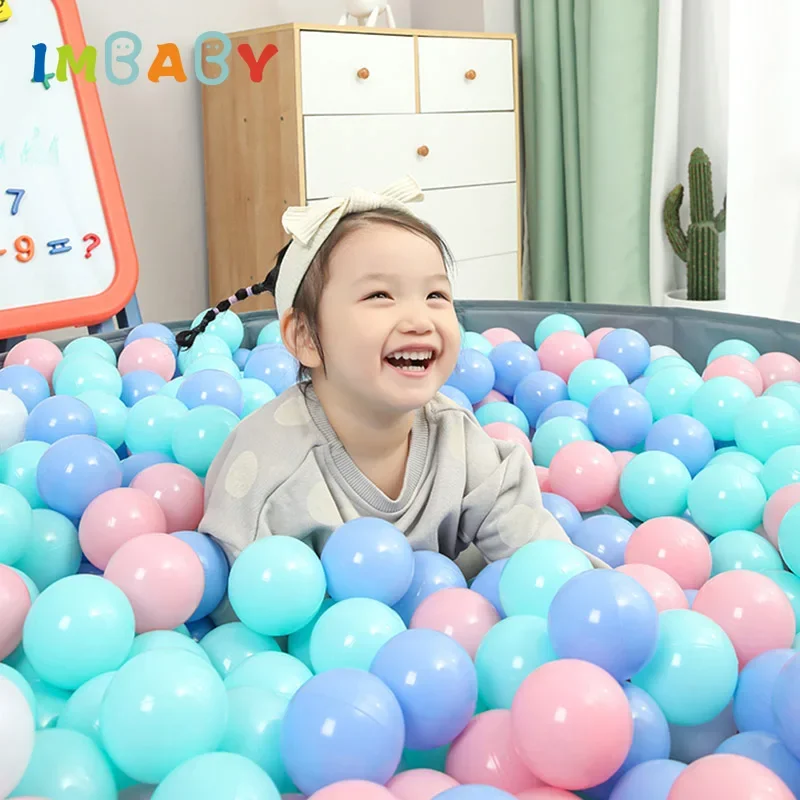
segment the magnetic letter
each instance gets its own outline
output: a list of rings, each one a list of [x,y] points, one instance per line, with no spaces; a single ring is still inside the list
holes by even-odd
[[[35,56],[33,78],[33,82],[44,83],[46,71],[45,66],[47,47],[43,42],[32,46],[35,52]]]
[[[117,31],[109,36],[106,41],[105,56],[106,77],[111,82],[117,85],[127,85],[134,82],[139,77],[139,67],[136,60],[142,50],[142,43],[140,37],[130,31]],[[117,77],[114,71],[114,62],[120,62],[130,66],[130,74],[124,78]],[[117,44],[118,40],[129,40],[130,44]]]
[[[67,79],[67,65],[76,76],[84,70],[86,70],[85,81],[92,83],[96,82],[95,70],[97,57],[97,51],[95,47],[87,45],[76,61],[73,49],[71,45],[64,45],[57,48],[59,58],[56,73],[56,77],[59,82],[65,82]]]
[[[148,78],[151,82],[158,83],[162,77],[171,77],[181,83],[186,81],[187,79],[182,63],[180,52],[176,44],[172,43],[158,44],[158,52],[148,72]]]
[[[266,45],[257,61],[256,61],[251,45],[247,43],[238,45],[237,51],[249,68],[251,82],[258,83],[262,82],[264,70],[267,64],[278,52],[278,48],[273,44]]]
[[[215,31],[208,31],[197,38],[195,45],[195,70],[197,79],[203,84],[213,86],[221,84],[228,78],[230,70],[226,60],[232,49],[231,39],[223,33]],[[220,65],[220,75],[214,79],[206,76],[203,70],[204,61]],[[222,45],[221,51],[209,55],[204,49],[204,42],[218,40]]]

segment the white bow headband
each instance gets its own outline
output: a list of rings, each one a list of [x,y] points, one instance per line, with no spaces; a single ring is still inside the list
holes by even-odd
[[[343,197],[332,197],[309,206],[289,207],[281,218],[284,229],[293,239],[281,264],[275,292],[276,307],[279,320],[292,305],[304,277],[314,257],[340,220],[347,214],[385,208],[397,209],[413,214],[406,203],[423,201],[424,197],[417,182],[409,175],[378,193],[356,188]]]

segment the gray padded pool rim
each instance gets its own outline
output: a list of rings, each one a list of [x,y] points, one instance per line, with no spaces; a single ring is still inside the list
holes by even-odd
[[[463,301],[455,303],[459,319],[466,329],[478,332],[494,327],[506,327],[518,334],[523,341],[533,346],[535,328],[546,315],[556,313],[569,314],[579,321],[587,334],[600,327],[626,327],[636,330],[646,337],[651,345],[664,344],[674,348],[700,371],[705,367],[708,353],[717,343],[730,338],[744,339],[762,352],[784,351],[800,358],[800,324],[724,313],[697,311],[692,309],[538,302],[534,301]],[[258,333],[264,325],[277,318],[275,311],[258,311],[240,314],[245,326],[244,347],[254,347]],[[101,335],[119,354],[128,331],[124,330]],[[192,320],[163,323],[175,332],[186,329]],[[58,342],[63,348],[69,340]],[[4,357],[0,353],[0,365]]]

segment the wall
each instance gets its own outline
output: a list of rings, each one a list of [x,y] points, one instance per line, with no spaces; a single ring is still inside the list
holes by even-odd
[[[511,33],[519,31],[519,0],[411,0],[411,23],[416,28],[437,30],[478,31],[500,33]]]
[[[104,69],[98,69],[98,87],[138,253],[141,272],[138,296],[145,320],[175,320],[193,317],[207,306],[206,246],[205,241],[202,131],[199,83],[191,77],[194,54],[193,44],[199,34],[212,29],[227,32],[290,22],[338,23],[344,4],[336,0],[140,0],[127,3],[104,0],[77,0],[87,42],[96,46],[101,59],[106,37],[118,30],[131,30],[142,39],[143,51],[139,59],[142,77],[128,86],[117,86],[105,80]],[[184,85],[170,80],[154,85],[144,77],[160,42],[177,42],[190,78]],[[391,0],[398,27],[411,26],[410,0]],[[76,335],[75,331],[53,333],[53,339]]]

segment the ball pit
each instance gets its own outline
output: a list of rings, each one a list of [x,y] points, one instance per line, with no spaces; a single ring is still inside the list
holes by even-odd
[[[302,542],[276,537],[250,545],[230,569],[221,548],[200,532],[205,474],[230,429],[295,382],[296,367],[270,314],[221,314],[190,350],[178,353],[174,325],[146,324],[119,334],[78,338],[63,348],[41,339],[24,340],[5,355],[0,378],[0,796],[63,799],[66,786],[79,785],[87,798],[227,800],[510,800],[699,800],[717,793],[733,800],[789,799],[800,790],[800,655],[795,649],[800,622],[800,360],[800,333],[740,317],[713,322],[693,312],[617,309],[516,304],[512,311],[465,303],[461,355],[443,393],[469,410],[492,438],[520,443],[536,467],[545,506],[581,551],[556,542],[535,542],[481,571],[469,584],[457,566],[437,553],[411,551],[403,535],[387,522],[366,518],[340,526],[319,555]],[[589,555],[613,568],[593,571]]]

